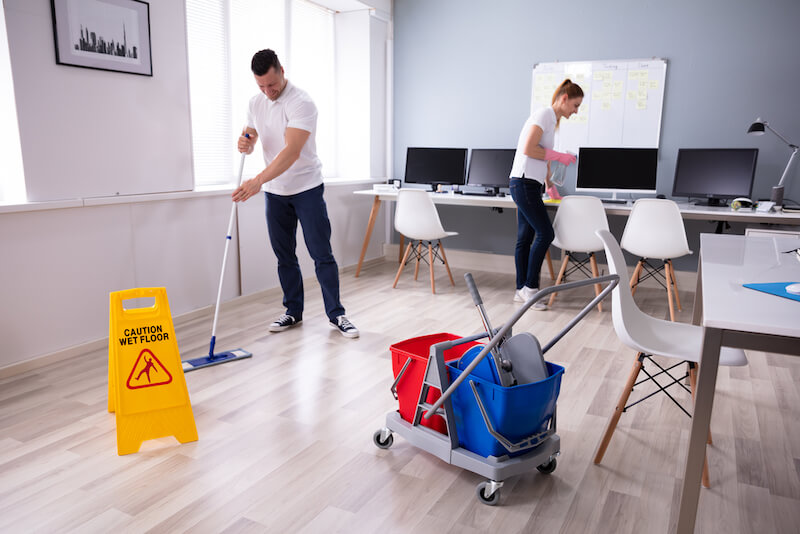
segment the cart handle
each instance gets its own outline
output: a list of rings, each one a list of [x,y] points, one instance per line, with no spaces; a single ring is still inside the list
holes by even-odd
[[[397,386],[410,364],[413,359],[409,357],[404,364],[401,369],[396,378],[391,386],[390,390],[395,400],[399,399],[398,398],[397,391]]]
[[[490,420],[474,381],[470,380],[469,382],[488,431],[503,447],[511,453],[530,448],[538,445],[550,436],[554,434],[556,430],[556,414],[555,407],[553,414],[550,418],[550,423],[547,430],[528,436],[517,442],[512,442],[507,438],[495,430]]]
[[[607,286],[569,322],[567,326],[563,329],[543,347],[543,354],[553,346],[587,314],[599,302],[605,298],[619,283],[619,276],[614,274],[552,286],[539,291],[518,310],[500,329],[476,357],[442,394],[423,417],[430,419],[434,412],[440,408],[445,401],[452,393],[467,377],[490,351],[498,344],[530,307],[538,301],[554,292],[561,292],[589,285],[594,285],[599,283],[608,282]]]

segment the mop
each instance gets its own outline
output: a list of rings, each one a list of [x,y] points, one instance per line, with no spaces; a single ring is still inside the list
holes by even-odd
[[[251,353],[240,348],[229,351],[214,353],[215,344],[216,338],[215,334],[216,330],[225,268],[237,204],[236,201],[232,203],[224,251],[223,260],[215,309],[209,352],[207,356],[183,361],[182,364],[184,372],[187,372],[202,368],[238,360],[253,357]],[[238,185],[241,186],[246,153],[242,153],[239,171]],[[245,134],[245,137],[250,138],[249,134]]]

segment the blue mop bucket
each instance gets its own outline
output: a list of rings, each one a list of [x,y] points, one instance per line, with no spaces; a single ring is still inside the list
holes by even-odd
[[[513,443],[521,441],[533,435],[546,431],[554,414],[564,368],[546,361],[549,377],[538,382],[509,387],[503,387],[492,380],[487,380],[485,372],[477,375],[473,372],[453,393],[451,397],[454,418],[460,446],[483,457],[519,456],[530,451],[533,447],[510,453],[488,430],[469,381],[473,381],[494,430]],[[451,382],[458,378],[463,372],[458,366],[458,362],[447,363]],[[484,361],[488,361],[491,356],[487,356]],[[482,368],[480,363],[476,370]]]

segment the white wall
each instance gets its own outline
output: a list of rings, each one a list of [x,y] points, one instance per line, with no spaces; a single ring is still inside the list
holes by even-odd
[[[50,0],[5,0],[5,12],[15,89],[28,199],[34,201],[183,190],[191,190],[193,186],[184,14],[184,2],[180,0],[149,1],[153,77],[75,67],[56,64]],[[64,176],[64,171],[77,164],[81,171]]]
[[[55,209],[0,207],[0,370],[106,337],[108,330],[108,292],[138,287],[166,286],[173,316],[214,305],[230,208],[229,191],[215,194],[172,194],[77,201],[78,207]],[[44,172],[58,179],[50,183],[54,196],[85,197],[69,187],[87,175],[94,175],[93,186],[103,175],[94,159],[113,160],[114,170],[142,187],[166,182],[171,173],[191,176],[190,135],[183,0],[150,1],[154,70],[153,78],[55,65],[48,0],[5,0],[19,117],[26,175],[36,181]],[[242,207],[239,221],[242,243],[234,236],[226,270],[223,302],[240,295],[239,256],[242,260],[242,282],[250,292],[277,287],[277,276],[266,238],[262,200],[252,199]],[[333,228],[333,248],[340,268],[356,264],[373,199],[351,195],[366,185],[326,185],[326,199]],[[137,150],[99,154],[102,144],[85,138],[88,127],[68,123],[75,117],[89,117],[102,142],[106,124],[126,132],[146,132],[153,138]],[[153,84],[138,97],[110,110],[108,100],[76,97],[72,90],[60,91],[61,86],[85,84],[135,84],[147,79]],[[49,129],[34,135],[43,118],[27,95],[46,93],[48,108],[54,110]],[[378,220],[366,259],[379,258],[386,227],[383,220]],[[313,268],[308,259],[303,260],[304,275],[313,278]],[[36,64],[46,76],[34,74]]]

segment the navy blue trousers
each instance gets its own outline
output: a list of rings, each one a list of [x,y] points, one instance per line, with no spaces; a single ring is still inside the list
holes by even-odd
[[[517,206],[517,239],[515,251],[516,283],[517,289],[527,286],[533,288],[539,288],[541,267],[549,247],[554,238],[554,229],[542,200],[542,193],[543,185],[536,180],[520,178],[510,178],[510,193]]]
[[[298,221],[301,226],[306,247],[315,264],[315,273],[321,287],[326,314],[330,320],[335,320],[340,315],[344,315],[345,311],[340,302],[338,268],[330,243],[331,227],[323,195],[324,184],[312,189],[293,195],[285,196],[266,193],[266,218],[271,245],[278,262],[278,274],[283,293],[283,305],[287,308],[287,313],[298,320],[302,319],[304,308],[304,292],[302,275],[296,253],[296,238]]]

